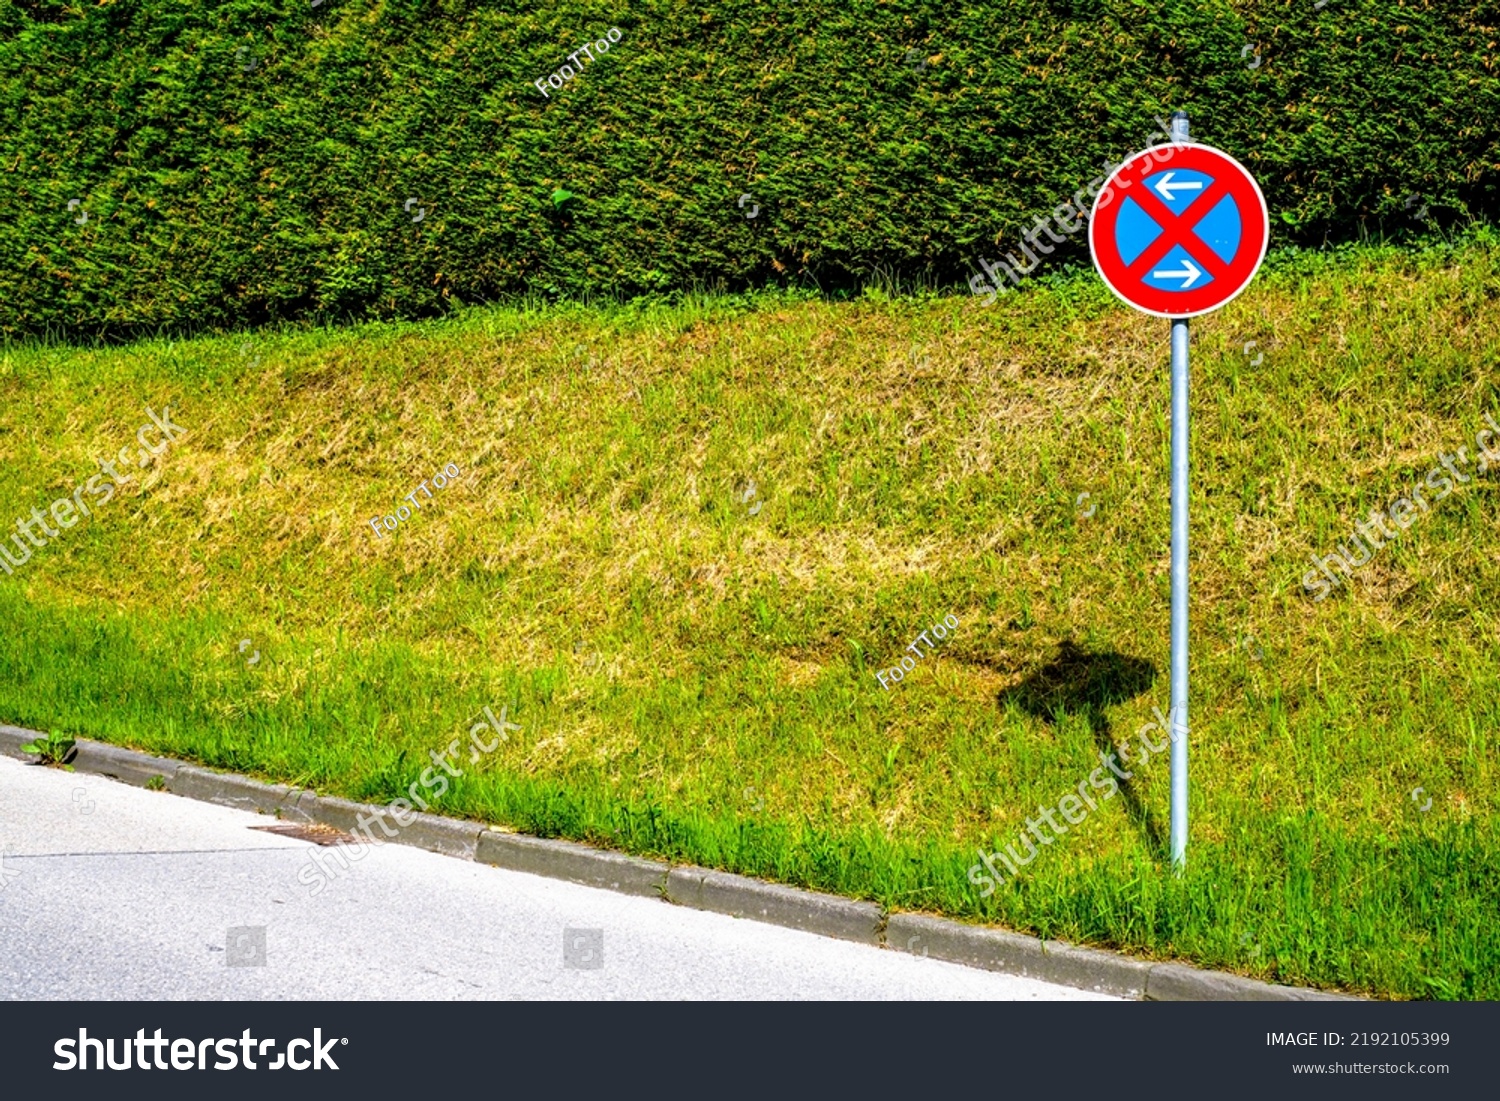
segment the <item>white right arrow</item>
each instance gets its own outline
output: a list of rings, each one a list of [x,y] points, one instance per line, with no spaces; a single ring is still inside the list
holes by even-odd
[[[1169,170],[1154,184],[1154,189],[1166,200],[1170,202],[1175,196],[1175,192],[1179,190],[1197,190],[1202,189],[1203,185],[1201,181],[1185,181],[1176,183],[1172,183],[1175,173]]]
[[[1151,277],[1158,279],[1169,279],[1176,278],[1184,280],[1180,289],[1185,290],[1192,286],[1203,273],[1190,260],[1183,258],[1183,269],[1173,271],[1163,270],[1152,271]]]

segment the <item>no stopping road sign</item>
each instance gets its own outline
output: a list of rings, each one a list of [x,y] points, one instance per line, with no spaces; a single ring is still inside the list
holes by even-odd
[[[1223,306],[1247,285],[1264,258],[1269,238],[1269,217],[1264,197],[1250,172],[1223,151],[1193,142],[1154,146],[1129,158],[1115,171],[1097,195],[1089,223],[1090,251],[1100,276],[1118,297],[1142,312],[1174,319],[1199,315]]]

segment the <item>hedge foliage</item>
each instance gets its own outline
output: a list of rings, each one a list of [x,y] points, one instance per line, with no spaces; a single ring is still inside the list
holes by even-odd
[[[1349,236],[1376,225],[1410,225],[1423,206],[1439,220],[1493,212],[1500,170],[1497,0],[1280,0],[969,0],[962,4],[894,0],[632,0],[620,4],[394,0],[106,0],[102,3],[0,2],[0,333],[182,331],[291,318],[415,315],[512,292],[622,295],[708,283],[741,286],[784,280],[845,287],[880,272],[955,283],[1112,161],[1141,146],[1173,108],[1190,112],[1193,136],[1232,152],[1259,176],[1281,240]],[[547,97],[534,85],[614,26],[621,39]]]

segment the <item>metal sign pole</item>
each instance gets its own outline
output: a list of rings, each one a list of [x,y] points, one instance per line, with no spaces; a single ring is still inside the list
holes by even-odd
[[[1171,320],[1171,613],[1170,718],[1165,720],[1170,740],[1170,857],[1178,873],[1185,865],[1188,834],[1189,688],[1189,318],[1218,309],[1244,290],[1259,268],[1268,248],[1270,217],[1263,193],[1247,169],[1226,152],[1190,140],[1187,114],[1173,113],[1167,146],[1155,146],[1134,155],[1115,168],[1096,196],[1089,218],[1089,245],[1094,265],[1110,291],[1138,311]],[[1142,186],[1121,200],[1119,195],[1139,181]],[[1204,195],[1217,196],[1208,209]]]
[[[1188,659],[1189,415],[1188,398],[1189,336],[1188,319],[1180,318],[1171,321],[1171,648],[1169,734],[1171,741],[1170,764],[1170,848],[1172,864],[1180,871],[1184,865],[1188,833]],[[1185,112],[1175,112],[1171,121],[1171,140],[1175,143],[1188,143],[1188,118]]]

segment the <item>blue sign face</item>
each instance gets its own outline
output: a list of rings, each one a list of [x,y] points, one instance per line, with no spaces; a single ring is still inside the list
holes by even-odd
[[[1206,210],[1195,209],[1195,203],[1214,189],[1215,177],[1203,172],[1185,169],[1169,169],[1146,177],[1138,183],[1148,196],[1138,203],[1133,195],[1127,195],[1122,202],[1114,228],[1115,245],[1124,264],[1129,268],[1170,226],[1174,240],[1189,232],[1227,266],[1241,248],[1242,216],[1233,196],[1221,190]],[[1155,263],[1138,275],[1142,282],[1153,289],[1179,293],[1211,285],[1215,277],[1179,243],[1174,245]],[[1188,225],[1185,230],[1178,225],[1179,218]]]

